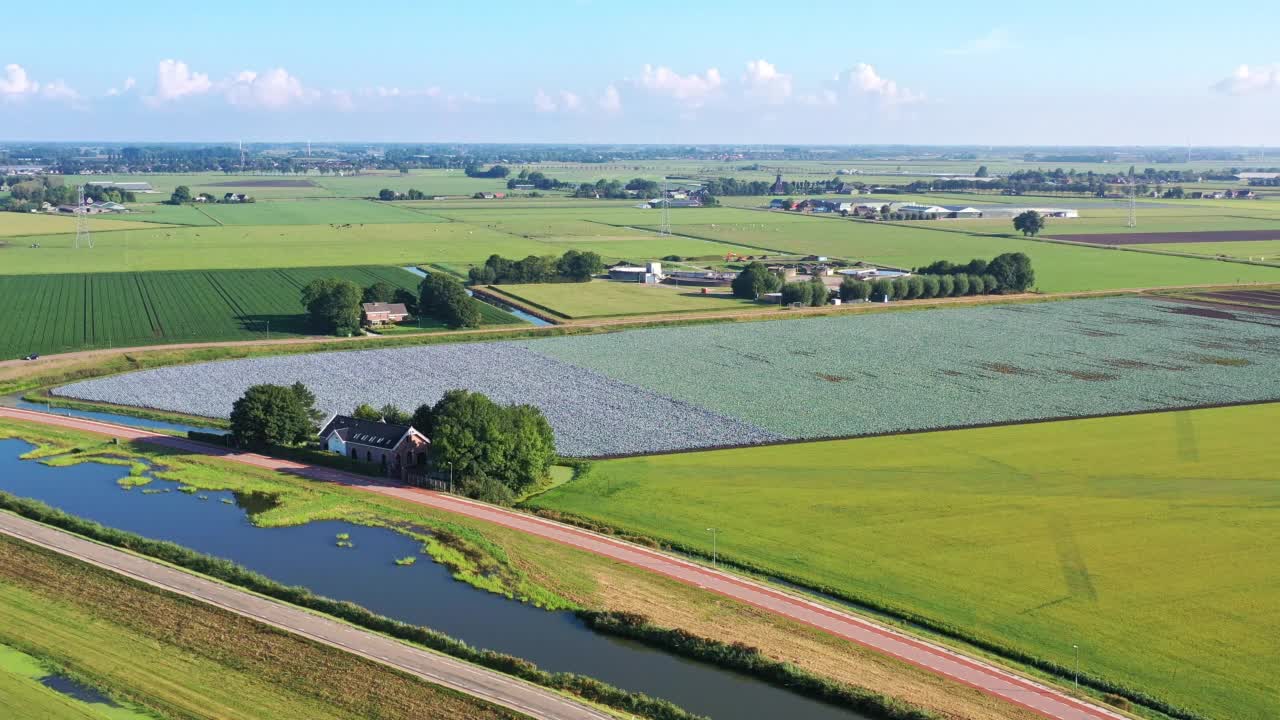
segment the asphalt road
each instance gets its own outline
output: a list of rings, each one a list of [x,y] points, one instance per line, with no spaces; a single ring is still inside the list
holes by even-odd
[[[209,580],[4,512],[0,512],[0,532],[33,544],[141,581],[159,588],[195,599],[395,668],[429,681],[542,720],[610,720],[610,716],[541,687],[446,656],[437,654],[294,607],[255,595]]]
[[[229,460],[328,482],[334,482],[500,525],[580,549],[677,580],[811,626],[1056,720],[1118,720],[1126,717],[1105,707],[1072,697],[1065,692],[937,644],[916,638],[894,628],[752,581],[644,547],[530,515],[452,495],[377,481],[371,478],[249,453],[240,453],[184,439],[96,421],[0,407],[0,416],[66,427],[152,443],[191,452],[223,456]]]

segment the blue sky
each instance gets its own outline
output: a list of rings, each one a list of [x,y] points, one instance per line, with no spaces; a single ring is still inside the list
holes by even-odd
[[[1240,13],[1195,3],[1167,2],[1149,11],[1129,3],[920,2],[905,6],[813,2],[799,6],[762,2],[638,3],[598,2],[364,3],[338,2],[282,3],[266,0],[183,6],[121,6],[50,24],[31,18],[33,32],[10,33],[0,48],[0,140],[233,140],[714,143],[1117,144],[1280,145],[1280,64],[1280,4],[1255,3]]]

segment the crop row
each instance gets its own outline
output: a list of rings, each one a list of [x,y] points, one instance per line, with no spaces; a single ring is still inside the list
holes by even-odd
[[[270,334],[295,335],[307,331],[299,298],[300,288],[314,278],[341,277],[364,287],[381,280],[414,291],[419,279],[396,267],[348,267],[119,273],[94,273],[30,276],[0,276],[0,306],[7,310],[0,318],[0,359],[33,352],[44,354],[84,349],[187,341],[253,339]],[[486,323],[511,321],[509,316],[494,309],[485,316]]]

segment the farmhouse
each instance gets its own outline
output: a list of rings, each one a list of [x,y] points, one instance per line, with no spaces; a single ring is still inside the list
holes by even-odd
[[[227,203],[241,203],[249,201],[249,197],[246,194],[229,192],[225,194],[222,202]]]
[[[334,415],[324,423],[318,437],[325,449],[360,462],[378,463],[385,474],[390,477],[404,478],[411,468],[421,468],[425,466],[430,440],[411,426],[364,420],[342,415]]]
[[[373,302],[362,304],[362,313],[364,324],[374,326],[401,322],[410,316],[404,303],[391,303]]]

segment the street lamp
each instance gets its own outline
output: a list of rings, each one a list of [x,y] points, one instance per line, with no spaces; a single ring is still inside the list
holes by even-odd
[[[718,528],[712,527],[706,529],[711,533],[713,544],[713,567],[718,567],[717,560],[717,538]]]
[[[452,495],[453,491],[453,464],[450,460],[448,463],[449,469],[449,491]]]
[[[1079,644],[1073,644],[1073,648],[1075,652],[1075,662],[1074,683],[1078,693],[1079,688],[1079,683],[1078,679],[1079,675]]]

